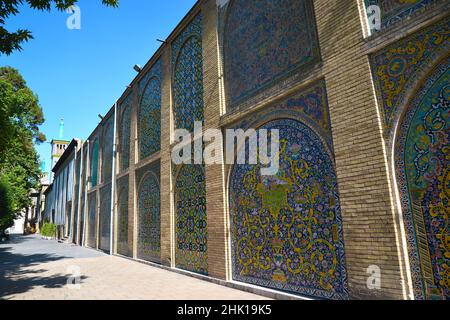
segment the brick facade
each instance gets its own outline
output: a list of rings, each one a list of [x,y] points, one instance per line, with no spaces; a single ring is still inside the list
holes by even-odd
[[[119,172],[117,162],[113,179],[119,180],[128,177],[128,242],[133,258],[137,258],[137,190],[136,171],[160,160],[161,242],[161,264],[175,269],[175,218],[177,205],[175,201],[176,178],[171,158],[174,141],[173,89],[172,43],[198,14],[202,13],[202,29],[204,128],[225,128],[249,118],[292,95],[303,91],[318,81],[324,81],[330,119],[345,249],[345,267],[347,275],[348,299],[411,299],[418,298],[413,289],[404,224],[399,204],[393,161],[393,137],[383,119],[384,111],[374,81],[374,74],[371,58],[375,53],[423,29],[448,19],[448,5],[443,1],[432,2],[425,10],[369,36],[364,0],[313,0],[313,7],[320,57],[319,62],[290,73],[231,108],[227,96],[227,80],[224,68],[224,35],[227,13],[231,1],[199,0],[135,79],[118,103],[119,107],[128,94],[132,94],[132,109],[130,143],[130,163],[128,169]],[[229,196],[231,166],[215,164],[205,166],[208,249],[207,254],[208,276],[228,283],[233,280],[232,265]],[[159,59],[162,65],[161,84],[161,150],[143,160],[138,157],[138,111],[140,100],[138,83]],[[369,266],[377,266],[381,271],[381,289],[368,289]],[[113,253],[117,253],[117,187],[116,183]],[[99,193],[104,183],[89,189],[88,194]],[[106,121],[105,119],[88,140],[92,142]],[[413,96],[415,91],[411,88],[405,96]],[[120,125],[120,114],[118,110],[116,124]],[[115,115],[113,107],[106,117]],[[448,48],[439,57],[448,55]],[[223,152],[218,158],[225,159]],[[442,46],[449,43],[447,38]],[[82,167],[91,167],[85,163]],[[117,157],[120,163],[120,152]]]

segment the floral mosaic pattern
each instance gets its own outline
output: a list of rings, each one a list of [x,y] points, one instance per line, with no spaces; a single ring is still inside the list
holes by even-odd
[[[391,129],[397,114],[396,110],[405,102],[405,95],[411,88],[415,81],[427,66],[432,65],[438,56],[450,50],[449,33],[450,35],[450,20],[444,19],[443,21],[399,41],[385,48],[371,57],[372,72],[377,93],[384,112],[385,122],[387,129]]]
[[[90,177],[91,187],[93,187],[97,186],[98,182],[98,178],[99,158],[99,143],[98,139],[95,139],[94,143],[92,145],[90,152],[91,152],[90,157],[91,157],[90,162],[91,160],[90,173]]]
[[[78,231],[78,218],[79,216],[78,207],[79,209],[78,204],[79,204],[78,200],[75,200],[74,203],[74,216],[72,234],[72,242],[75,243],[76,243]],[[76,188],[78,188],[77,185]]]
[[[74,217],[72,235],[72,239],[73,243],[76,243],[77,239],[78,230],[79,212],[79,198],[80,184],[81,162],[81,151],[77,151],[77,157],[75,169],[75,178],[74,199]]]
[[[85,184],[87,172],[86,166],[87,160],[87,148],[83,148],[83,160],[82,175],[80,183],[81,193],[82,194],[81,199],[80,210],[80,219],[79,240],[79,244],[83,244],[83,239],[85,235],[85,198],[86,182]]]
[[[111,224],[110,226],[111,218],[111,183],[102,188],[100,196],[100,210],[99,214],[100,216],[99,221],[100,219],[99,228],[99,249],[109,252],[110,248],[110,237],[111,231],[110,233]]]
[[[290,118],[298,119],[306,123],[311,123],[322,139],[324,139],[330,150],[333,150],[332,139],[332,134],[328,108],[326,89],[326,85],[324,79],[314,83],[300,92],[295,93],[284,100],[272,105],[265,107],[263,112],[258,113],[251,117],[246,118],[239,122],[236,128],[255,128],[262,119],[267,120],[279,118],[282,116]]]
[[[204,121],[203,84],[203,68],[202,45],[202,16],[200,13],[172,44],[172,63],[174,72],[173,77],[173,90],[174,112],[175,125],[177,129],[186,129],[193,132],[194,121]]]
[[[139,154],[139,158],[142,159],[149,157],[160,150],[161,136],[161,84],[160,79],[161,75],[160,70],[160,61],[152,69],[149,75],[153,76],[150,79],[144,78],[140,83],[142,95],[138,116]]]
[[[153,65],[151,68],[144,76],[139,82],[138,86],[139,90],[138,94],[140,99],[142,97],[147,86],[150,80],[155,77],[160,80],[161,83],[162,79],[162,64],[161,59],[158,59]]]
[[[137,252],[138,258],[158,263],[160,262],[161,234],[160,198],[160,190],[159,177],[160,175],[159,162],[154,165],[143,176],[139,185],[138,192],[138,248]]]
[[[105,183],[111,181],[112,175],[112,167],[114,136],[114,115],[112,115],[105,124],[104,128],[103,137],[102,168],[102,182]]]
[[[263,129],[278,129],[280,133],[280,170],[276,176],[260,176],[260,165],[235,165],[230,176],[230,208],[232,227],[233,278],[240,281],[310,296],[339,299],[347,298],[345,262],[341,217],[336,176],[333,161],[326,146],[313,130],[301,122],[289,119],[278,119],[263,125]]]
[[[130,149],[131,127],[131,117],[132,105],[131,105],[133,93],[130,93],[121,106],[120,131],[120,170],[125,170],[129,167],[130,161]]]
[[[85,235],[85,211],[85,204],[84,197],[82,197],[81,202],[81,206],[80,204],[81,209],[80,214],[80,228],[78,232],[79,234],[79,244],[82,245],[84,240],[83,239]]]
[[[176,249],[175,251],[176,267],[190,271],[206,275],[208,271],[207,254],[207,227],[206,204],[206,191],[204,167],[201,165],[185,165],[180,168],[176,181],[175,203],[176,207],[175,221],[176,227]]]
[[[92,248],[97,248],[97,240],[96,235],[97,237],[96,219],[97,201],[96,192],[94,192],[88,195],[88,218],[87,225],[88,223],[87,230],[87,245]]]
[[[406,228],[415,295],[415,299],[450,299],[450,235],[449,231],[450,199],[450,58],[447,58],[427,77],[423,86],[415,96],[400,124],[396,146],[395,160],[397,180],[401,196],[402,207]]]
[[[254,95],[276,81],[313,63],[319,61],[320,56],[312,3],[310,0],[283,0],[261,1],[236,0],[230,3],[225,24],[224,47],[224,55],[227,92],[231,109],[244,99]]]
[[[128,237],[128,217],[129,191],[128,176],[120,179],[118,185],[118,203],[117,220],[118,224],[117,231],[117,252],[122,255],[126,256],[130,256],[132,253],[129,246]]]
[[[398,22],[406,19],[412,15],[421,12],[425,10],[427,6],[433,3],[439,2],[441,0],[365,0],[366,8],[372,5],[376,5],[380,7],[381,11],[381,18],[382,30]]]

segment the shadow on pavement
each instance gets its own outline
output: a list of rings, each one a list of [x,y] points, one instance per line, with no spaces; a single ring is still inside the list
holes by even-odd
[[[55,274],[50,277],[41,275],[49,270],[42,269],[26,270],[30,267],[35,267],[45,263],[61,260],[66,258],[55,255],[39,253],[33,254],[22,254],[14,250],[13,246],[31,239],[23,237],[13,237],[6,243],[2,243],[0,250],[0,300],[9,299],[16,294],[24,293],[36,287],[51,288],[61,288],[67,285],[68,280],[71,275]],[[81,277],[81,281],[87,278]]]

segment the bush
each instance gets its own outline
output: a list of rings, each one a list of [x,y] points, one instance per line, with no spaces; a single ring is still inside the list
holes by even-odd
[[[55,237],[56,233],[56,224],[45,222],[41,229],[41,235],[47,237]]]

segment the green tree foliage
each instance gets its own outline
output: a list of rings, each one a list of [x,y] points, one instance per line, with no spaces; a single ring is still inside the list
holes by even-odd
[[[0,177],[0,238],[5,230],[13,226],[14,222],[13,217],[14,219],[14,214],[11,205],[12,201],[11,196],[11,192],[8,181],[4,177]]]
[[[30,7],[30,8],[42,11],[50,11],[53,4],[58,11],[63,11],[76,4],[79,0],[0,0],[0,53],[9,55],[16,50],[21,51],[22,49],[21,44],[28,41],[33,38],[31,31],[24,29],[20,29],[13,32],[8,31],[5,27],[6,21],[10,16],[18,15],[19,11],[19,6],[23,5],[24,3]],[[102,3],[107,6],[118,7],[119,0],[102,0]]]
[[[38,186],[40,173],[38,156],[33,144],[43,142],[47,138],[39,131],[39,127],[44,121],[43,113],[39,104],[37,96],[28,88],[25,81],[17,70],[9,67],[0,67],[0,74],[0,197],[0,216],[3,221],[10,221],[23,209],[29,206],[31,201],[29,195],[31,189]]]

